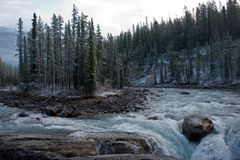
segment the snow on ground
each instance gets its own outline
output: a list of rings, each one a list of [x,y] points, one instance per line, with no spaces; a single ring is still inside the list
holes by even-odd
[[[121,93],[120,92],[122,91],[118,90],[113,90],[109,91],[105,91],[95,94],[98,96],[102,97],[106,97],[116,95],[120,95]]]

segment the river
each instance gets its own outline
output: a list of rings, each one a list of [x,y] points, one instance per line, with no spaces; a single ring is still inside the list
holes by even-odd
[[[41,114],[31,113],[29,117],[20,118],[18,115],[22,110],[15,108],[10,108],[1,104],[0,111],[0,134],[15,134],[34,133],[49,134],[53,135],[58,134],[73,137],[83,137],[89,132],[135,132],[141,134],[147,135],[152,143],[156,148],[155,152],[161,154],[173,156],[185,160],[240,160],[240,94],[226,91],[210,90],[188,89],[184,90],[190,93],[186,95],[181,93],[183,90],[179,89],[163,89],[155,88],[153,89],[149,89],[151,94],[148,93],[146,105],[150,108],[144,111],[136,113],[130,113],[122,115],[108,115],[98,118],[72,119],[53,117],[49,117]],[[181,129],[184,117],[196,113],[200,113],[206,115],[212,120],[215,126],[215,130],[213,134],[211,134],[202,139],[200,143],[191,143],[181,134]],[[158,120],[151,120],[152,117]]]

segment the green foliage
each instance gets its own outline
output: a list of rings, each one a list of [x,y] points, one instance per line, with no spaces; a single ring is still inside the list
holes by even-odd
[[[93,95],[95,93],[96,89],[96,51],[95,38],[95,34],[93,20],[92,18],[91,21],[89,23],[88,43],[88,49],[86,59],[86,73],[85,88],[85,94],[88,95]]]
[[[31,39],[31,51],[30,55],[31,59],[30,74],[30,82],[32,85],[33,90],[35,88],[39,88],[37,87],[38,81],[38,73],[37,58],[38,58],[37,55],[37,17],[35,13],[34,12],[32,22]]]

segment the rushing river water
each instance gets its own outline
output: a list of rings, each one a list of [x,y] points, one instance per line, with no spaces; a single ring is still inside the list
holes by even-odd
[[[83,119],[72,119],[49,117],[39,114],[30,114],[30,117],[19,118],[18,114],[22,110],[1,106],[0,109],[0,134],[19,133],[31,133],[54,134],[59,134],[68,136],[79,137],[86,135],[89,132],[109,132],[114,131],[135,132],[141,134],[148,135],[149,138],[156,142],[156,152],[176,157],[180,159],[187,160],[240,160],[240,95],[232,92],[205,90],[184,90],[191,93],[187,95],[179,94],[183,91],[179,89],[150,89],[151,94],[147,96],[148,100],[145,104],[151,108],[142,112],[120,115],[110,115],[99,118]],[[214,134],[209,135],[202,139],[199,144],[189,142],[181,133],[181,127],[185,116],[196,113],[201,113],[209,117],[213,122],[215,126],[215,130]],[[149,117],[154,117],[159,120],[149,120]]]

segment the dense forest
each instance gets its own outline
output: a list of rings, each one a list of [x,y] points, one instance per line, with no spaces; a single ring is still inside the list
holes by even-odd
[[[37,90],[41,89],[54,91],[61,90],[70,90],[74,89],[80,92],[91,96],[95,92],[97,85],[97,81],[104,83],[103,77],[100,81],[100,75],[103,75],[103,71],[102,67],[104,62],[102,57],[103,49],[103,39],[101,35],[101,31],[98,24],[96,34],[94,29],[93,18],[89,21],[87,20],[87,16],[83,14],[79,15],[77,7],[73,5],[72,20],[64,24],[63,17],[53,14],[51,26],[43,23],[41,17],[37,18],[36,13],[33,14],[32,25],[32,29],[27,33],[23,33],[23,22],[21,18],[19,19],[18,26],[18,36],[19,64],[19,69],[20,89],[26,92],[33,90]]]
[[[238,2],[235,0],[229,0],[225,6],[219,4],[219,8],[214,1],[209,2],[206,4],[200,4],[196,9],[188,10],[185,6],[184,11],[184,16],[159,22],[155,20],[149,24],[147,18],[145,23],[140,23],[133,27],[131,36],[130,31],[121,33],[116,40],[119,48],[118,52],[128,57],[123,66],[127,66],[131,62],[138,65],[137,68],[148,65],[153,68],[152,71],[155,78],[155,83],[167,83],[174,81],[181,83],[192,83],[196,84],[209,82],[214,83],[231,84],[236,82],[240,77],[240,53],[238,41],[240,34],[240,8]],[[158,76],[158,82],[156,80]]]
[[[219,5],[212,1],[205,4],[201,4],[195,9],[189,10],[184,6],[184,16],[171,19],[158,21],[154,19],[151,23],[146,17],[146,22],[135,25],[131,29],[116,36],[109,33],[107,37],[103,38],[99,24],[95,27],[93,19],[89,20],[87,15],[81,14],[74,4],[72,14],[72,19],[64,23],[62,16],[53,14],[51,25],[45,24],[34,12],[32,22],[32,27],[30,31],[26,33],[24,32],[22,19],[20,18],[18,24],[18,37],[19,65],[19,72],[20,88],[26,92],[39,89],[55,91],[60,90],[74,90],[91,96],[100,86],[111,86],[115,88],[120,88],[124,86],[129,85],[132,79],[147,66],[152,69],[153,76],[155,83],[169,83],[173,81],[180,83],[196,84],[209,82],[214,83],[231,84],[240,78],[240,45],[237,43],[240,36],[240,8],[237,0],[229,0],[225,6]]]

